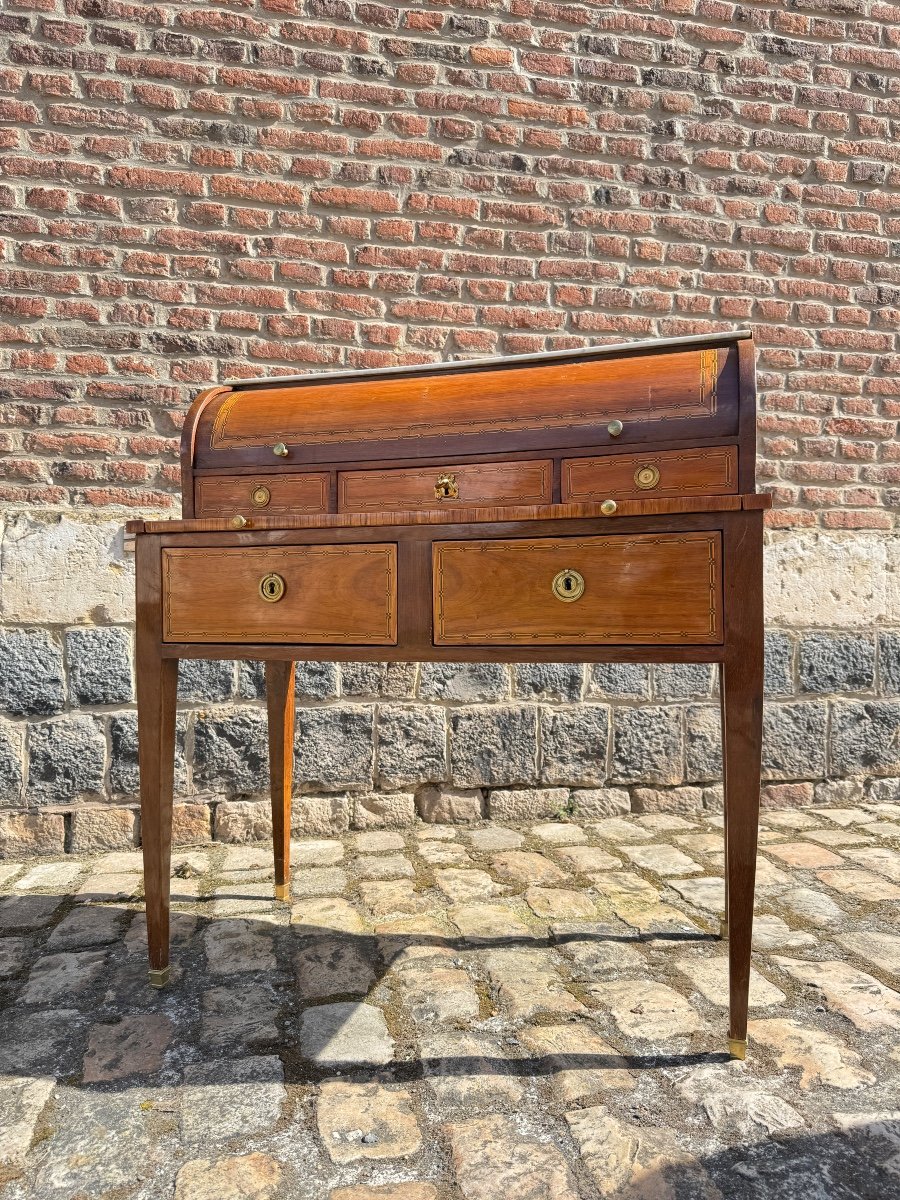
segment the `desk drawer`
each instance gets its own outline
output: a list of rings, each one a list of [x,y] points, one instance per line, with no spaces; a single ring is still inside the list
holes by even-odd
[[[737,490],[737,451],[735,446],[605,456],[563,460],[562,481],[562,502],[594,501],[603,499],[669,497],[686,495],[735,494]]]
[[[395,544],[212,548],[175,548],[162,550],[163,636],[165,641],[396,645],[397,553]]]
[[[717,532],[551,538],[498,541],[437,542],[433,546],[434,597],[434,640],[437,645],[508,644],[705,644],[722,642],[721,534]]]
[[[460,505],[498,506],[549,503],[552,498],[552,464],[549,460],[461,465],[453,467],[434,466],[406,469],[370,470],[340,473],[338,480],[338,512],[362,512],[436,509]]]
[[[197,476],[195,483],[195,515],[199,518],[259,514],[264,516],[313,514],[328,511],[328,475],[323,473],[296,474],[264,474],[249,476]]]

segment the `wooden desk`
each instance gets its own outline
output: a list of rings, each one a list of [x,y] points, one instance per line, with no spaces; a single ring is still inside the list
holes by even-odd
[[[726,934],[729,938],[730,1053],[742,1058],[745,1050],[758,812],[763,670],[762,517],[769,498],[752,494],[754,415],[752,342],[740,333],[499,361],[276,381],[214,389],[197,399],[185,426],[183,462],[185,521],[132,522],[137,558],[137,668],[143,844],[151,983],[163,987],[169,975],[169,887],[177,667],[179,657],[265,659],[277,897],[288,900],[295,662],[303,659],[532,662],[718,662],[724,739],[726,882]]]

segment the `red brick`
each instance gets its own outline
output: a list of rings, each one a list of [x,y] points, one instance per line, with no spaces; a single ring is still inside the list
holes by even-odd
[[[867,21],[813,8],[745,12],[737,24],[726,0],[667,0],[662,15],[642,4],[616,7],[513,0],[502,13],[479,0],[469,15],[439,4],[405,10],[373,0],[264,0],[258,5],[144,5],[94,0],[21,0],[7,20],[19,31],[0,76],[1,333],[20,399],[1,414],[26,436],[48,434],[44,449],[6,447],[7,471],[35,471],[0,491],[10,502],[152,505],[178,488],[172,444],[192,390],[224,373],[354,366],[579,345],[595,341],[694,332],[752,322],[757,336],[761,443],[760,473],[777,499],[770,526],[893,527],[898,481],[900,266],[900,153],[891,138],[893,111],[860,91],[858,79],[892,71],[900,58],[895,6],[877,4]],[[116,451],[73,451],[50,488],[42,471],[65,453],[51,439],[116,431],[147,431]],[[731,107],[699,115],[696,98],[713,72]],[[65,327],[68,352],[57,349],[44,321]]]

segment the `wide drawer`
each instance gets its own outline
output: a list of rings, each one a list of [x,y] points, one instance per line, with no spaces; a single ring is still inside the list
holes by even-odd
[[[621,455],[614,455],[564,460],[561,483],[563,502],[591,501],[612,498],[723,494],[735,494],[737,490],[737,447],[730,446]]]
[[[395,544],[317,546],[208,548],[175,548],[162,550],[163,635],[164,641],[392,645],[397,642],[397,553]]]
[[[549,460],[461,465],[453,467],[420,467],[409,469],[368,470],[340,473],[338,477],[338,512],[355,512],[437,509],[459,505],[499,506],[549,503],[552,498],[552,464]]]
[[[436,542],[433,547],[434,640],[437,645],[506,644],[705,644],[722,642],[721,534],[714,531],[662,534],[572,537],[494,541]]]
[[[325,472],[294,475],[264,474],[249,476],[198,476],[195,481],[195,514],[198,518],[228,516],[258,512],[262,515],[297,515],[324,512],[328,509],[328,476]]]

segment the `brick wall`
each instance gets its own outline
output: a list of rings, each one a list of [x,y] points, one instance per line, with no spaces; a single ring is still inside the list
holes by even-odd
[[[769,717],[808,757],[773,769],[805,801],[834,777],[883,790],[900,771],[897,647],[900,471],[900,7],[860,0],[799,0],[793,6],[690,0],[604,4],[511,0],[398,6],[337,0],[249,0],[229,5],[120,3],[116,0],[10,0],[0,18],[0,357],[6,370],[0,400],[0,505],[2,509],[0,854],[46,835],[54,848],[93,818],[98,837],[134,836],[129,567],[117,535],[124,512],[178,512],[177,437],[189,396],[201,385],[235,375],[477,356],[751,325],[759,350],[761,484],[775,493],[767,562],[772,646],[791,645],[791,664]],[[706,680],[670,684],[660,668],[628,695],[562,671],[545,688],[503,672],[481,696],[483,672],[462,671],[459,697],[429,693],[431,668],[396,679],[345,668],[303,693],[344,731],[347,756],[382,720],[377,704],[411,703],[423,745],[450,722],[443,784],[471,789],[474,773],[453,768],[453,730],[471,705],[475,721],[519,721],[532,758],[553,723],[600,742],[607,721],[608,779],[633,788],[707,784],[713,773],[690,766],[706,736]],[[229,730],[259,731],[258,676],[217,667],[183,685],[199,707],[185,714],[185,789],[195,800],[257,790]],[[679,769],[616,772],[615,744],[622,721],[660,721],[644,740],[677,757]],[[538,761],[513,782],[534,789],[547,780]],[[365,767],[353,788],[387,787]]]

